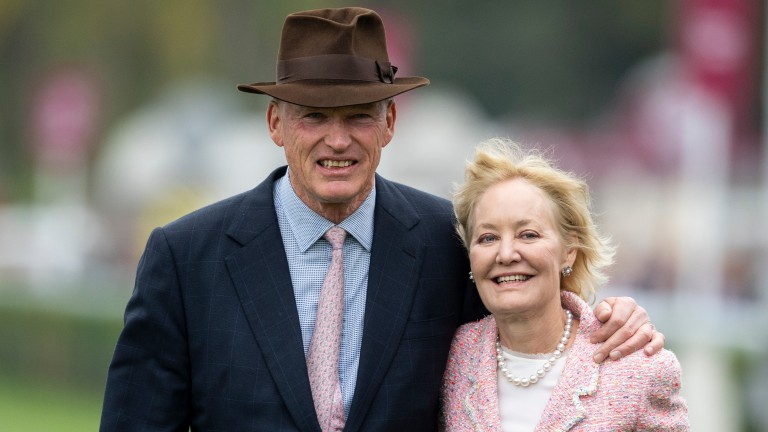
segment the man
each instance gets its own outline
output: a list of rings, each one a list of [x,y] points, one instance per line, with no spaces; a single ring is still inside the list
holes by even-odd
[[[134,293],[126,308],[125,323],[109,372],[100,430],[303,431],[429,431],[437,429],[438,393],[453,332],[459,324],[480,318],[483,312],[474,289],[468,282],[468,259],[454,233],[450,202],[384,179],[375,174],[382,152],[394,134],[397,111],[393,96],[429,84],[421,77],[393,78],[397,69],[388,62],[383,25],[377,13],[360,7],[299,12],[286,18],[278,55],[278,82],[239,85],[240,90],[273,96],[266,115],[272,140],[285,151],[288,167],[279,168],[255,189],[196,211],[153,232],[138,267]],[[662,348],[664,336],[654,332],[643,309],[627,298],[599,305],[601,315],[612,315],[601,337],[611,336],[601,353],[626,354],[645,345],[650,354]]]

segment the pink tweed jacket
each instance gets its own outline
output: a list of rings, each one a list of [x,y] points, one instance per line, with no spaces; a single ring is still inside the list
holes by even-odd
[[[598,344],[589,343],[589,337],[600,325],[589,305],[571,292],[563,292],[562,302],[580,321],[575,340],[568,353],[563,372],[534,431],[634,431],[651,430],[689,431],[689,423],[686,403],[679,393],[681,382],[681,367],[674,354],[667,350],[650,357],[639,351],[618,361],[606,361],[598,365],[591,358]],[[493,316],[477,322],[466,324],[459,328],[454,338],[449,356],[442,389],[443,425],[446,431],[501,431],[500,418],[498,411],[498,389],[495,347],[497,330]]]

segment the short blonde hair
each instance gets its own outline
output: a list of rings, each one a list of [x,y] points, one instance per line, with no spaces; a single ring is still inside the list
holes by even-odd
[[[457,222],[457,232],[468,250],[471,242],[475,206],[487,189],[500,182],[515,179],[522,179],[542,190],[553,202],[555,222],[565,247],[578,249],[572,273],[568,278],[561,277],[561,289],[573,292],[588,301],[592,301],[596,290],[607,282],[606,268],[612,264],[615,250],[608,238],[600,234],[593,220],[590,196],[587,183],[572,173],[559,169],[538,150],[524,150],[519,144],[504,138],[494,138],[478,144],[473,159],[465,163],[465,184],[457,186],[453,194],[453,204]],[[567,239],[574,239],[568,244]]]

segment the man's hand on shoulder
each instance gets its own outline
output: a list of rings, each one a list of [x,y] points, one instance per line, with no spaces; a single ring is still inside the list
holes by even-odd
[[[604,324],[591,337],[590,342],[595,343],[604,342],[594,355],[595,362],[599,363],[609,357],[613,360],[617,360],[636,351],[643,349],[646,355],[652,355],[662,350],[665,343],[665,336],[660,332],[656,330],[648,315],[646,310],[642,307],[631,297],[609,297],[598,304],[594,311],[596,317]]]

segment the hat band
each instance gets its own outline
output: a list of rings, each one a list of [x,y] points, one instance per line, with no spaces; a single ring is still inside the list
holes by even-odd
[[[351,55],[339,54],[330,54],[326,55],[314,56],[277,61],[277,83],[282,84],[302,80],[346,80],[393,83],[397,67],[393,66],[388,62],[383,62]]]

